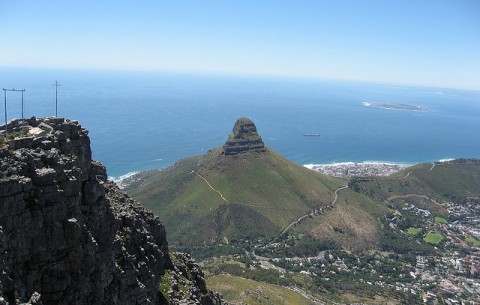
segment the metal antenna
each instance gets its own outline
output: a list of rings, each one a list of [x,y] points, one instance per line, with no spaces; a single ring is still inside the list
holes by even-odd
[[[5,99],[4,98],[5,104],[5,123],[6,135],[8,136],[7,119],[7,93],[6,95],[7,89],[3,88]]]
[[[22,90],[21,91],[21,96],[22,112],[22,125],[24,121],[24,93],[25,89],[24,89]]]
[[[58,87],[61,86],[56,80],[55,83],[53,86],[55,86],[55,98],[56,106],[55,117],[58,117]]]
[[[7,91],[18,92],[16,91],[21,92],[22,98],[21,103],[22,101],[22,123],[23,125],[24,115],[24,95],[25,89],[9,89],[3,88],[4,94],[5,104],[4,102],[5,112],[5,127],[6,133],[8,136],[7,115]]]

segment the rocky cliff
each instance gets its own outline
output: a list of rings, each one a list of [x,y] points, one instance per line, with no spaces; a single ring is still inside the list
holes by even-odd
[[[246,118],[240,117],[236,122],[234,126],[233,131],[230,135],[223,147],[223,154],[228,155],[236,155],[241,153],[250,152],[266,152],[265,146],[260,136],[257,132],[256,127],[252,121]]]
[[[98,162],[92,160],[88,132],[76,122],[59,118],[33,119],[23,121],[16,120],[8,123],[8,134],[3,125],[0,129],[0,304],[223,304],[222,299],[206,289],[201,271],[187,256],[177,255],[180,266],[173,265],[169,252],[164,228],[159,219],[119,190],[115,184],[107,180],[105,168]],[[187,274],[197,274],[188,287],[180,292],[171,279],[182,278],[182,270]],[[158,289],[162,281],[164,290]]]

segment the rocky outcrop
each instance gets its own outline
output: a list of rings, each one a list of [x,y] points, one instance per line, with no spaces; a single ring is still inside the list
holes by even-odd
[[[266,152],[266,148],[260,136],[257,132],[256,127],[252,121],[246,118],[240,117],[236,122],[233,129],[233,134],[232,132],[223,147],[223,155],[235,155],[248,152],[258,152],[256,153]]]
[[[188,254],[179,253],[175,253],[171,256],[173,264],[173,268],[167,272],[162,282],[166,284],[166,288],[162,292],[169,304],[176,304],[176,303],[188,305],[205,305],[226,304],[218,293],[207,290],[203,272],[195,262]]]
[[[8,125],[8,136],[4,125],[0,129],[0,304],[159,304],[168,302],[159,291],[159,283],[167,270],[175,270],[170,258],[164,227],[156,216],[120,191],[114,183],[107,180],[106,170],[100,163],[92,160],[88,132],[76,122],[59,118],[33,119],[12,121]],[[179,304],[184,300],[171,298],[169,304]],[[213,304],[219,304],[212,299]]]

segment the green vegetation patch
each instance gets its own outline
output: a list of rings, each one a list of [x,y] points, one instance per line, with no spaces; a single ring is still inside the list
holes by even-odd
[[[7,140],[4,136],[0,136],[0,148],[8,148],[8,145]]]
[[[240,277],[227,275],[219,275],[207,278],[207,286],[221,293],[227,301],[234,303],[240,302],[254,305],[261,304],[294,304],[305,305],[316,304],[307,298],[298,293],[283,287]]]
[[[350,180],[349,185],[351,189],[362,193],[382,201],[387,201],[394,204],[414,204],[417,208],[427,209],[436,215],[446,217],[448,213],[446,206],[441,203],[448,202],[471,196],[476,196],[478,190],[480,186],[480,166],[473,161],[463,160],[455,160],[448,164],[444,163],[436,164],[433,168],[432,164],[420,164],[409,168],[404,171],[388,177],[357,177]]]
[[[435,222],[443,224],[448,224],[448,222],[445,218],[438,216],[435,217]]]
[[[479,241],[472,237],[469,237],[465,239],[465,241],[472,245],[474,247],[480,247],[480,241]]]
[[[443,236],[441,234],[433,233],[428,233],[426,237],[425,235],[424,241],[428,243],[437,245],[438,244],[443,240]]]
[[[126,189],[129,194],[162,218],[172,244],[179,246],[193,246],[223,242],[225,237],[230,242],[256,238],[264,236],[273,237],[277,235],[292,222],[316,208],[325,206],[333,200],[335,190],[347,183],[340,179],[322,175],[290,161],[270,150],[262,154],[248,153],[237,156],[223,156],[219,147],[204,155],[181,160],[173,166],[161,171],[149,172],[145,177],[141,173],[135,177],[145,181],[139,184],[135,184]]]
[[[171,272],[170,270],[166,270],[164,275],[162,276],[160,280],[159,289],[160,293],[164,296],[165,299],[168,299],[168,292],[171,286],[170,278],[171,276]]]
[[[381,243],[381,249],[385,251],[392,251],[399,254],[415,254],[430,255],[435,253],[435,250],[432,245],[427,243],[419,244],[416,242],[414,237],[409,235],[399,234],[399,231],[392,229],[386,226],[382,234]]]
[[[408,234],[416,236],[417,235],[422,231],[422,228],[410,227],[409,229],[408,227],[407,234]]]

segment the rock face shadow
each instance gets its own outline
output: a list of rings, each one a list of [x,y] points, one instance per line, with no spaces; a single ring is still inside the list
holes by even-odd
[[[0,304],[78,304],[158,304],[166,299],[158,290],[160,281],[169,273],[175,275],[180,268],[196,271],[198,275],[190,286],[192,292],[187,295],[167,295],[169,304],[176,304],[186,300],[199,300],[205,295],[205,304],[223,304],[221,297],[206,290],[201,271],[191,259],[184,258],[179,268],[172,263],[165,231],[160,219],[120,190],[113,181],[108,181],[105,167],[100,163],[91,159],[90,139],[87,132],[78,122],[59,118],[33,118],[25,120],[13,120],[6,126],[0,126],[0,187]]]

